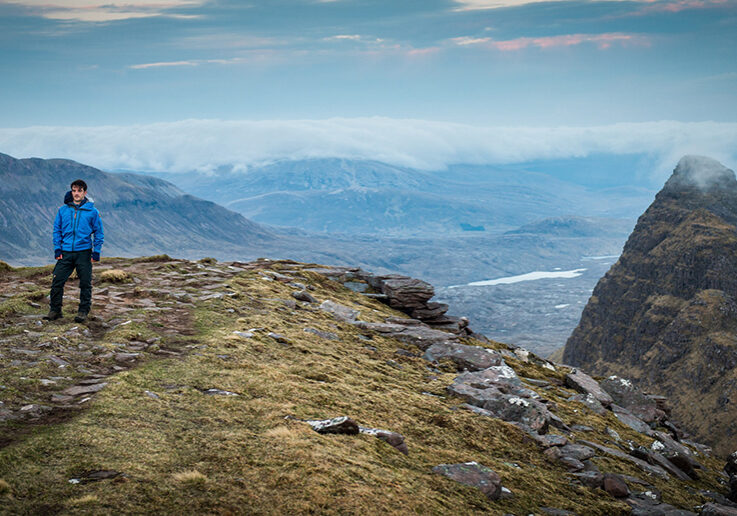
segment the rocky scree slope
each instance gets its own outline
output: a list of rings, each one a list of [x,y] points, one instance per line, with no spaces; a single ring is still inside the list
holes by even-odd
[[[687,430],[725,456],[737,448],[737,335],[737,184],[734,172],[708,158],[688,156],[683,158],[653,203],[640,218],[618,261],[598,283],[577,327],[566,344],[563,361],[603,375],[625,375],[632,378],[641,388],[671,397],[674,415]]]
[[[376,276],[359,269],[326,267],[287,261],[217,262],[211,258],[195,262],[161,256],[137,259],[108,259],[94,269],[93,315],[86,326],[72,323],[69,316],[54,322],[42,321],[51,268],[0,268],[0,506],[3,512],[56,514],[181,513],[265,514],[306,513],[346,514],[356,512],[486,514],[734,514],[736,493],[728,484],[737,466],[714,458],[708,448],[686,439],[668,416],[666,400],[644,395],[620,378],[599,384],[581,371],[548,362],[527,351],[488,340],[470,330],[467,321],[446,316],[444,307],[432,302],[433,289],[428,283],[401,276]],[[76,285],[71,280],[65,298],[66,307],[75,306]]]

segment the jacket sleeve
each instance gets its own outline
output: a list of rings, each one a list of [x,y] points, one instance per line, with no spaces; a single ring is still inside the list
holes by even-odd
[[[94,240],[93,251],[99,253],[101,252],[101,248],[103,244],[104,240],[104,233],[103,229],[102,220],[98,212],[96,210],[93,225]]]
[[[61,207],[57,213],[54,223],[53,230],[53,241],[54,249],[62,249],[62,220]]]

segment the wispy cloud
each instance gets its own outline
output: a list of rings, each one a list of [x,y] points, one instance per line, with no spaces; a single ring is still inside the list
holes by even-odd
[[[600,49],[609,49],[613,44],[628,45],[626,44],[645,46],[649,45],[649,41],[645,36],[619,33],[604,33],[602,34],[574,34],[540,37],[523,37],[507,40],[496,40],[489,38],[457,37],[450,40],[453,44],[460,46],[482,46],[502,51],[518,51],[530,47],[547,48],[575,46],[585,43],[593,43]]]
[[[155,68],[168,67],[191,66],[198,66],[202,61],[173,61],[169,62],[157,62],[132,65],[128,68],[135,69],[144,69]]]
[[[129,69],[140,70],[156,68],[179,67],[194,67],[211,64],[212,65],[234,65],[254,62],[259,60],[263,60],[266,56],[266,53],[260,52],[253,52],[247,57],[236,57],[224,59],[200,59],[156,62],[137,64],[128,66]]]
[[[562,1],[564,0],[454,0],[458,6],[457,10],[463,11],[468,10],[478,10],[493,9],[511,7],[516,7],[528,4],[536,3]]]
[[[25,7],[33,14],[49,19],[68,21],[91,22],[108,22],[132,19],[165,16],[185,19],[198,17],[198,15],[181,13],[171,11],[201,7],[209,0],[126,0],[122,2],[98,0],[0,0],[0,4],[15,5]]]
[[[655,13],[676,13],[688,10],[696,10],[722,8],[731,4],[734,6],[735,2],[732,0],[670,0],[647,2],[631,15],[645,15]]]
[[[336,35],[324,38],[327,41],[338,41],[343,40],[360,41],[363,37],[361,35],[353,34],[339,34],[341,35]]]
[[[620,1],[625,2],[641,3],[648,4],[646,8],[639,11],[641,12],[677,12],[688,9],[700,9],[718,7],[727,5],[734,0],[588,0],[588,3]],[[533,4],[568,1],[569,0],[453,0],[458,6],[456,10],[462,11],[494,9],[516,7]]]
[[[185,172],[194,170],[211,171],[223,165],[243,168],[275,161],[330,157],[376,160],[398,165],[437,171],[452,163],[498,164],[584,156],[602,153],[620,154],[645,153],[656,156],[661,164],[660,173],[665,175],[683,154],[709,155],[733,168],[737,162],[737,123],[700,122],[690,123],[668,121],[584,127],[487,127],[421,120],[373,117],[352,119],[236,121],[198,120],[130,126],[77,127],[33,127],[14,129],[0,129],[0,151],[18,157],[69,158],[107,170],[122,169],[145,171]]]

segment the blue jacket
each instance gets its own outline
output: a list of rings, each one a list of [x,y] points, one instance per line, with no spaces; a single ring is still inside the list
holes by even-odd
[[[54,224],[53,237],[54,249],[60,249],[64,251],[81,251],[91,249],[95,252],[100,253],[104,238],[103,226],[98,210],[94,207],[94,203],[85,198],[79,206],[75,206],[69,191],[65,197],[65,205],[59,208]]]

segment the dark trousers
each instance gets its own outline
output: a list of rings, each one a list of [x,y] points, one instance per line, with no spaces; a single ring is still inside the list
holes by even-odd
[[[50,308],[52,311],[61,312],[63,299],[64,286],[71,273],[76,269],[79,279],[80,289],[80,301],[78,311],[86,313],[89,312],[91,306],[92,284],[92,273],[91,250],[86,250],[82,251],[64,251],[61,258],[57,261],[53,273],[53,278],[50,296]]]

